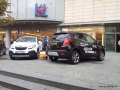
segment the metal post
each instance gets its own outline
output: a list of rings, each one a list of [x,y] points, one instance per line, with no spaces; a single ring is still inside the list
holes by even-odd
[[[6,30],[6,41],[5,39],[6,43],[6,47],[8,50],[11,44],[11,31],[10,30]]]

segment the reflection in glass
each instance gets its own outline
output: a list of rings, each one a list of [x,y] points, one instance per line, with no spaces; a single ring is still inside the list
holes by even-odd
[[[108,32],[116,32],[116,27],[111,26],[107,26],[106,28],[105,26],[105,31]]]
[[[116,26],[116,32],[120,32],[120,26]]]
[[[115,49],[115,35],[113,34],[106,34],[106,48],[105,46],[106,51],[113,51],[114,53]]]

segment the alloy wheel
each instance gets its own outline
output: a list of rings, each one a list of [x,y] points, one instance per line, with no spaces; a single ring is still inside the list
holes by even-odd
[[[102,50],[100,53],[100,60],[103,61],[104,59],[104,54]]]
[[[73,59],[74,63],[78,63],[79,61],[79,57],[80,59],[78,52],[74,52],[72,55],[72,61]]]
[[[80,59],[80,53],[76,50],[72,51],[72,52],[69,58],[70,59],[68,59],[71,64],[75,64],[79,63]]]

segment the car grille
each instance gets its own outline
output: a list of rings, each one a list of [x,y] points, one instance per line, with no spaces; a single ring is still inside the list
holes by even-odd
[[[26,50],[28,48],[26,47],[15,47],[16,50]]]

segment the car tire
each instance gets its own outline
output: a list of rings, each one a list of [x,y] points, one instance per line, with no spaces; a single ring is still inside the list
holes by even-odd
[[[35,57],[35,59],[37,59],[39,58],[39,51],[38,49]]]
[[[98,58],[99,61],[103,61],[105,56],[105,55],[104,53],[102,49],[99,53]]]
[[[57,61],[59,59],[57,57],[49,56],[49,59],[52,61]]]
[[[4,52],[3,55],[6,55],[6,48],[4,48]]]
[[[70,56],[68,60],[70,64],[78,64],[80,60],[80,53],[76,50],[72,51],[72,53],[70,55]]]
[[[15,60],[15,58],[11,56],[10,57],[11,60]]]
[[[0,51],[0,56],[2,56],[3,55],[3,51],[1,49]]]
[[[6,55],[6,52],[4,52],[4,55]]]

